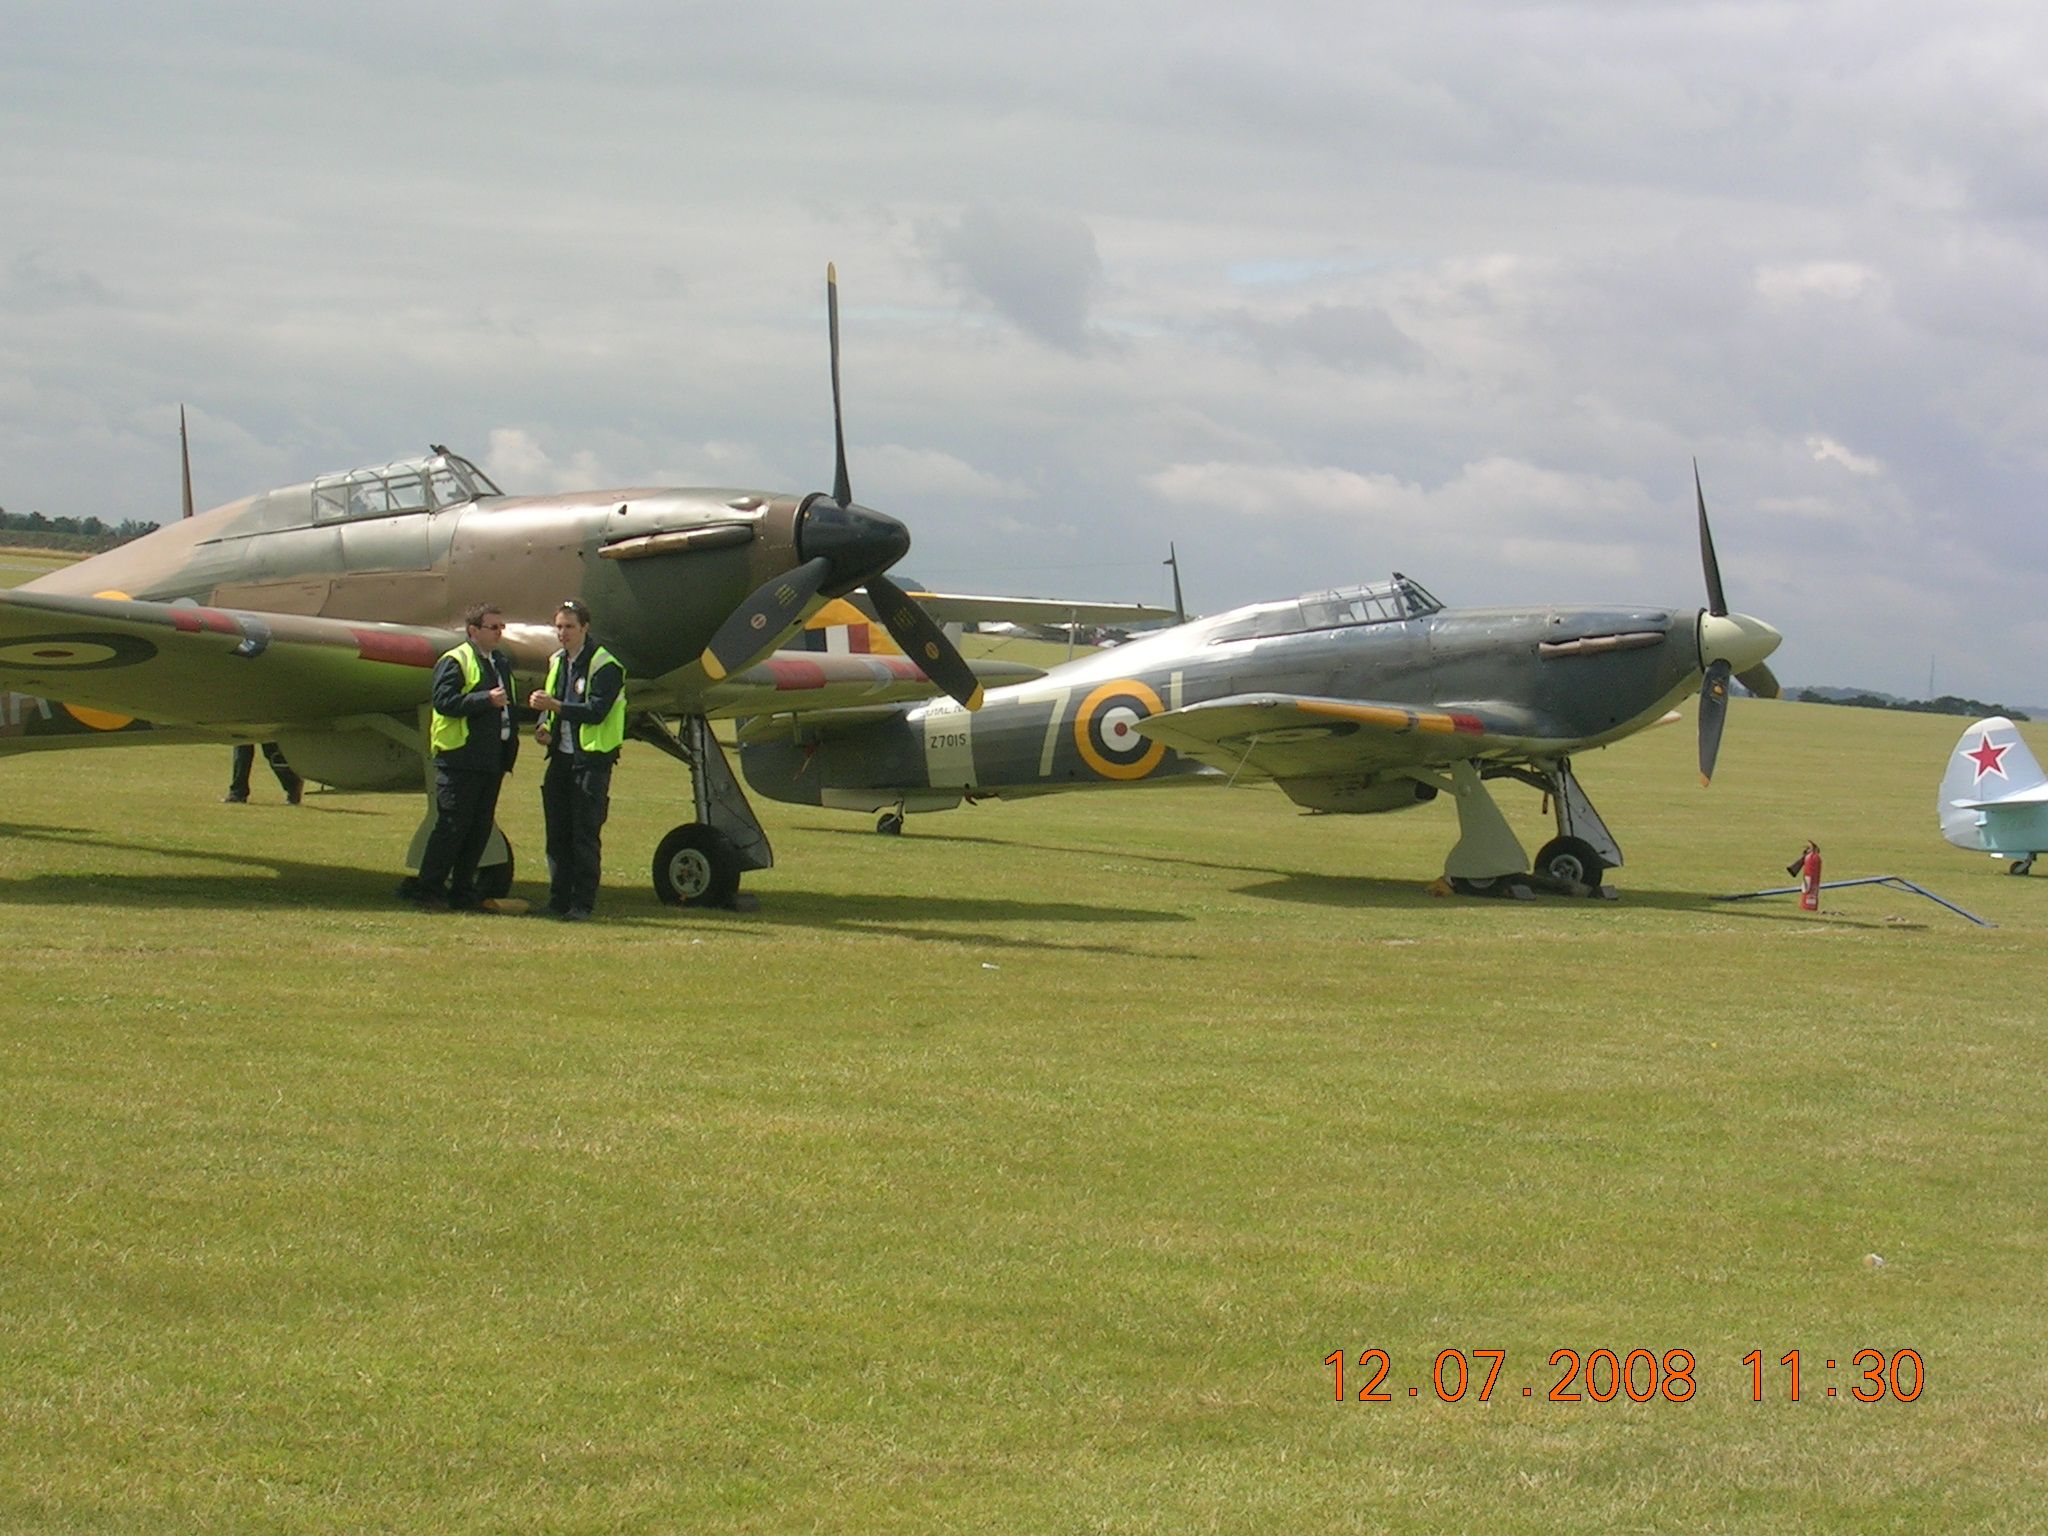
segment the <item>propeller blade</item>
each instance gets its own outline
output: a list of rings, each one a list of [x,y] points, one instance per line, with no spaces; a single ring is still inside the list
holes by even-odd
[[[1771,669],[1761,662],[1734,675],[1749,692],[1759,697],[1776,699],[1781,695],[1780,684]]]
[[[836,265],[828,263],[827,284],[829,347],[836,457],[833,499],[842,507],[852,505],[852,500],[843,427],[840,373],[840,341]]]
[[[939,687],[970,711],[980,708],[984,690],[968,664],[932,617],[889,578],[879,574],[868,577],[865,586],[885,627],[901,648]]]
[[[1729,611],[1712,540],[1696,458],[1694,462],[1699,531],[1702,561],[1709,601],[1708,611],[1717,616],[1725,616]]]
[[[772,651],[783,632],[798,620],[831,572],[831,561],[818,556],[762,585],[726,618],[700,659],[706,671],[715,682],[746,667]]]
[[[1727,682],[1732,668],[1726,660],[1715,660],[1708,667],[1701,687],[1699,709],[1699,769],[1703,787],[1709,785],[1718,753],[1727,709]]]

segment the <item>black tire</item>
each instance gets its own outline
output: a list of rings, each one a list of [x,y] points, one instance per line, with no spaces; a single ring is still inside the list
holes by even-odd
[[[1589,843],[1577,838],[1561,836],[1553,839],[1540,849],[1534,861],[1533,871],[1538,877],[1590,887],[1598,887],[1602,876],[1608,867]]]
[[[2008,874],[2024,877],[2030,874],[2036,855],[2031,853],[2013,862],[2009,867]]]
[[[728,907],[732,905],[742,874],[736,850],[722,833],[704,823],[688,823],[673,828],[661,841],[653,858],[652,877],[656,895],[667,905]]]
[[[507,858],[500,864],[479,866],[475,882],[475,890],[480,899],[495,900],[505,898],[510,894],[514,880],[515,870],[513,847],[507,837],[505,843]]]
[[[902,833],[904,825],[904,816],[900,813],[891,811],[882,813],[876,824],[876,830],[879,834],[887,836],[896,836]]]

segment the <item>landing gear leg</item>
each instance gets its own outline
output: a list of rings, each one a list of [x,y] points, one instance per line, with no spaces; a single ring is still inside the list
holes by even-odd
[[[660,716],[647,715],[636,724],[633,733],[691,768],[695,820],[670,830],[656,850],[652,875],[656,895],[667,904],[695,906],[734,906],[742,873],[773,867],[772,847],[703,715],[685,716],[676,729]]]
[[[1459,819],[1460,839],[1446,858],[1444,873],[1455,882],[1484,882],[1484,889],[1502,877],[1524,874],[1529,867],[1528,856],[1484,784],[1478,769],[1470,762],[1453,763],[1447,769]]]
[[[1621,867],[1624,859],[1617,843],[1574,776],[1568,758],[1538,767],[1539,782],[1552,799],[1558,835],[1539,849],[1533,869],[1536,874],[1569,884],[1597,889],[1606,870]]]
[[[895,808],[883,811],[878,818],[876,825],[877,833],[887,836],[896,836],[902,833],[905,821],[905,814],[903,806],[900,802]]]

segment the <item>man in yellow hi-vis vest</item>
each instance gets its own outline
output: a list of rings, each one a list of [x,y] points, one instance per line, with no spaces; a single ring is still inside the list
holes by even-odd
[[[510,658],[497,647],[506,626],[498,607],[480,603],[466,614],[466,641],[440,656],[433,673],[430,745],[435,761],[435,820],[416,876],[400,884],[400,895],[428,909],[477,910],[484,904],[476,889],[477,867],[490,836],[503,779],[512,767],[518,745],[512,722],[513,683]]]
[[[550,660],[545,687],[530,694],[528,705],[542,715],[535,736],[549,754],[542,790],[550,880],[549,910],[563,920],[580,921],[592,916],[601,874],[601,830],[608,813],[610,777],[624,737],[627,707],[624,666],[590,635],[591,611],[572,598],[558,606],[554,627],[562,648]]]

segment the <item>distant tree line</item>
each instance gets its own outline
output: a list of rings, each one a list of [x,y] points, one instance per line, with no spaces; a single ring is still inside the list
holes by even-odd
[[[155,530],[154,524],[130,518],[112,526],[95,516],[80,518],[65,516],[50,518],[36,510],[23,515],[0,509],[0,542],[22,547],[43,548],[91,553],[109,549]]]
[[[1794,689],[1786,695],[1790,700],[1909,712],[1978,718],[2001,715],[2019,722],[2030,718],[2026,713],[2000,704],[1946,694],[1932,700],[1903,700],[1867,693],[1833,694],[1814,689],[1802,690]]]

